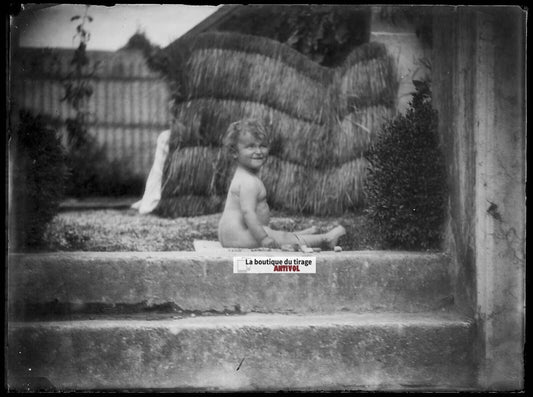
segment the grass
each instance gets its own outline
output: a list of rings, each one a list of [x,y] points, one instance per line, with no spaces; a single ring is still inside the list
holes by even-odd
[[[217,214],[171,219],[162,218],[155,215],[139,215],[137,211],[130,209],[106,209],[104,210],[72,210],[59,213],[48,226],[45,236],[46,244],[43,248],[47,251],[193,251],[193,239],[217,240],[217,227],[221,214]],[[344,250],[369,250],[382,249],[379,239],[372,233],[365,215],[348,214],[340,217],[323,217],[292,215],[273,211],[270,226],[275,229],[291,231],[316,226],[321,232],[326,231],[338,224],[342,224],[348,232],[339,242]]]

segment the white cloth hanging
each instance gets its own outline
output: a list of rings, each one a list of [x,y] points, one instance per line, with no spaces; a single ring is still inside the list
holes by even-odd
[[[169,151],[169,146],[170,130],[165,130],[159,134],[157,140],[156,151],[153,164],[147,179],[144,193],[141,200],[131,205],[131,208],[138,210],[140,214],[147,214],[152,212],[158,204],[161,198],[161,192],[163,168]]]

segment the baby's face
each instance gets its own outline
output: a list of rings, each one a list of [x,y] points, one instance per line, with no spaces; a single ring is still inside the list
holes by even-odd
[[[268,154],[268,147],[266,142],[255,137],[248,132],[240,134],[237,144],[237,162],[242,166],[252,172],[256,173],[266,161]]]

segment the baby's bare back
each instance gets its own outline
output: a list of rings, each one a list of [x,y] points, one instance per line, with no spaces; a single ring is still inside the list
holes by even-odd
[[[260,247],[260,242],[256,240],[246,223],[243,210],[244,201],[243,192],[246,191],[246,196],[254,196],[255,201],[253,209],[261,226],[268,226],[270,219],[269,208],[266,199],[266,190],[261,180],[256,176],[239,168],[237,168],[229,189],[223,213],[220,220],[218,231],[219,240],[224,247],[249,248]]]

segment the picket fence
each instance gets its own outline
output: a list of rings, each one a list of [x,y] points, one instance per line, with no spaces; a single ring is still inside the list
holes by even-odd
[[[88,105],[91,113],[90,131],[105,148],[109,160],[119,160],[123,167],[127,167],[137,175],[146,177],[153,161],[158,134],[169,127],[169,96],[167,86],[158,75],[149,69],[141,52],[134,50],[122,50],[117,52],[99,51],[87,51],[91,65],[97,65],[96,72],[90,82],[93,92]],[[45,114],[64,120],[75,115],[74,109],[65,101],[61,101],[65,91],[62,81],[68,72],[73,53],[71,49],[54,49],[20,48],[12,55],[10,97],[16,104],[18,108],[25,108],[36,114]],[[63,127],[62,133],[65,138],[66,132]]]

